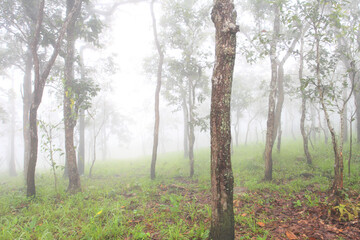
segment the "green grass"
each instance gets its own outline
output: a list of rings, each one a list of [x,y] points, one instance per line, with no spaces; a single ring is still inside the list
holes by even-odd
[[[37,172],[36,184],[38,196],[34,199],[26,199],[24,183],[21,175],[15,178],[0,177],[0,239],[208,239],[211,213],[210,200],[210,153],[208,148],[196,151],[195,168],[195,175],[193,179],[188,178],[189,167],[188,160],[182,158],[182,153],[172,153],[160,155],[157,164],[157,178],[153,182],[149,178],[150,157],[136,159],[96,163],[93,172],[93,178],[81,177],[83,192],[73,195],[66,194],[67,181],[60,177],[58,194],[54,191],[53,182],[50,171]],[[255,144],[246,146],[242,145],[234,149],[233,160],[233,169],[235,180],[235,186],[246,189],[242,194],[235,191],[235,221],[240,239],[270,239],[269,231],[259,226],[258,222],[269,224],[274,220],[264,212],[256,213],[256,207],[271,206],[276,200],[275,195],[291,202],[291,207],[297,208],[318,206],[324,200],[316,193],[326,191],[330,186],[333,173],[333,158],[330,146],[316,145],[316,150],[311,150],[315,160],[313,166],[307,166],[303,158],[301,142],[288,142],[282,146],[281,154],[273,152],[274,169],[272,182],[263,182],[264,166],[262,156],[264,146]],[[359,165],[360,151],[356,147],[352,165],[352,178],[348,180],[346,168],[344,172],[345,188],[350,191],[360,191]],[[301,178],[301,173],[309,173],[314,177]],[[258,196],[253,192],[260,192],[264,195]],[[236,206],[236,200],[240,205]],[[347,158],[346,150],[344,154]]]

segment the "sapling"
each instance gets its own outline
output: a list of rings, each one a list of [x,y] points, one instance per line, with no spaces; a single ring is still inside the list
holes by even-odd
[[[59,168],[65,168],[62,166],[57,164],[54,158],[54,157],[57,153],[61,156],[65,154],[61,148],[57,148],[55,144],[54,143],[54,136],[53,132],[58,129],[61,123],[62,125],[62,120],[56,124],[52,124],[51,122],[47,123],[43,120],[39,120],[39,126],[42,131],[43,131],[41,145],[41,149],[47,154],[46,157],[50,164],[54,179],[54,184],[55,192],[58,193],[58,188],[56,170]]]

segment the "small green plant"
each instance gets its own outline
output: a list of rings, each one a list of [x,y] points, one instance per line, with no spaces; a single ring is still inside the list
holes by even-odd
[[[340,215],[339,217],[339,221],[352,221],[357,218],[359,217],[360,207],[360,203],[357,204],[357,205],[350,203],[352,202],[348,202],[345,204],[340,204],[337,206],[333,207],[333,211],[334,210],[338,211]]]
[[[296,207],[302,207],[302,204],[300,200],[295,201],[293,203],[295,208]]]

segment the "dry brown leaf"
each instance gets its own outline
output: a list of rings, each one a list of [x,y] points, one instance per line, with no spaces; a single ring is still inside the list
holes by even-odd
[[[257,222],[257,226],[258,225],[261,227],[265,227],[265,223],[261,222]]]
[[[289,231],[286,231],[286,235],[288,239],[293,240],[294,240],[298,239],[296,235],[293,233]]]

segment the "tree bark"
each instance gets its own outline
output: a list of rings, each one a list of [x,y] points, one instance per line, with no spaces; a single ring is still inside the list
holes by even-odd
[[[349,137],[348,136],[348,124],[347,124],[348,122],[347,117],[348,113],[347,108],[347,104],[345,104],[344,107],[343,117],[344,119],[342,131],[343,131],[343,142],[347,142]],[[344,102],[346,100],[348,96],[346,87],[343,91],[343,98]]]
[[[25,70],[23,82],[23,128],[24,150],[24,175],[25,181],[27,178],[28,167],[30,155],[30,141],[29,114],[31,102],[31,79],[32,67],[33,63],[32,60],[31,47],[29,43],[28,49],[29,48],[27,52],[26,51],[25,62]]]
[[[79,138],[78,157],[78,169],[79,175],[84,175],[85,165],[85,115],[84,110],[81,109],[79,115]]]
[[[274,128],[273,143],[274,144],[277,137],[278,137],[278,143],[277,148],[278,152],[280,152],[281,138],[281,121],[282,111],[284,100],[284,83],[283,85],[284,77],[284,70],[283,65],[281,62],[278,66],[277,75],[278,73],[277,80],[277,100],[275,110]]]
[[[331,189],[333,193],[337,194],[343,187],[343,157],[341,149],[341,143],[339,147],[335,131],[331,123],[327,108],[325,102],[324,91],[322,87],[322,83],[320,73],[320,39],[316,25],[314,28],[315,32],[316,50],[316,71],[317,89],[319,96],[321,105],[324,113],[328,128],[330,132],[331,136],[333,149],[335,158],[334,171],[335,174],[333,184]],[[340,113],[341,119],[341,129],[343,126],[343,108]]]
[[[239,137],[239,124],[240,116],[240,112],[237,108],[236,115],[236,122],[234,126],[235,137],[235,141],[237,148],[239,145],[238,141]],[[246,144],[246,142],[247,138],[245,141],[245,146]]]
[[[264,180],[268,181],[272,180],[272,152],[274,141],[273,141],[275,133],[275,105],[277,77],[278,77],[277,69],[276,52],[278,37],[280,29],[280,11],[279,6],[275,4],[274,10],[275,14],[274,24],[273,29],[274,29],[273,38],[271,42],[270,50],[271,72],[272,73],[270,85],[270,91],[269,95],[267,127],[265,149],[264,155],[265,161],[265,176]]]
[[[158,37],[156,22],[156,20],[154,10],[154,4],[155,0],[152,0],[150,7],[152,19],[153,27],[153,31],[156,47],[158,52],[159,58],[157,73],[157,82],[155,94],[155,122],[154,126],[153,145],[150,175],[151,179],[155,179],[156,175],[155,174],[157,155],[158,142],[160,118],[159,107],[159,102],[161,86],[162,74],[162,68],[164,59],[164,55],[159,42]]]
[[[76,153],[74,143],[74,129],[76,125],[78,114],[73,103],[75,100],[75,96],[72,90],[72,88],[74,81],[74,66],[75,58],[74,60],[76,38],[75,27],[76,20],[80,12],[77,10],[76,15],[73,19],[69,24],[67,30],[66,41],[67,41],[65,62],[64,93],[64,113],[65,141],[66,163],[68,174],[69,179],[69,183],[67,191],[71,193],[75,193],[81,190],[81,186],[79,173],[77,168],[76,157]],[[67,0],[67,14],[69,14],[74,6],[75,0]]]
[[[302,102],[301,109],[301,116],[300,127],[301,133],[303,140],[303,147],[305,155],[307,160],[307,164],[312,164],[312,159],[309,150],[308,144],[308,140],[309,134],[305,132],[305,128],[306,110],[307,112],[306,103],[307,101],[305,93],[305,86],[303,82],[303,77],[304,57],[304,36],[302,35],[300,43],[300,56],[299,77]]]
[[[35,172],[37,160],[38,146],[37,117],[37,111],[41,103],[46,80],[58,55],[60,47],[66,31],[67,27],[72,19],[76,11],[80,8],[82,0],[77,0],[72,10],[68,15],[59,32],[59,35],[52,54],[50,58],[44,67],[42,72],[40,74],[40,65],[38,52],[38,48],[40,36],[40,31],[43,21],[45,0],[41,0],[39,6],[37,20],[34,33],[34,37],[31,46],[32,56],[33,58],[35,78],[34,79],[34,90],[32,96],[29,116],[30,136],[30,155],[28,167],[27,178],[27,196],[32,197],[36,195],[35,182]]]
[[[193,91],[193,83],[191,77],[189,77],[189,90],[188,94],[189,100],[188,98],[189,110],[189,119],[188,128],[189,134],[188,132],[189,142],[189,154],[190,172],[190,178],[192,178],[194,174],[194,145],[195,141],[194,126],[195,119],[194,118],[194,110]]]
[[[10,159],[9,166],[9,172],[10,176],[16,176],[17,174],[16,170],[15,151],[15,95],[14,86],[14,81],[12,81],[12,88],[10,91],[9,96],[11,112],[11,123],[10,129],[11,127],[10,140],[10,156],[9,161]]]
[[[212,79],[211,111],[210,118],[211,140],[211,189],[212,195],[211,199],[212,213],[210,234],[210,238],[216,240],[234,240],[233,188],[233,176],[231,164],[231,132],[230,113],[231,91],[236,52],[236,33],[240,30],[236,23],[236,12],[234,7],[233,0],[215,0],[211,15],[211,17],[216,29],[216,37],[215,62]]]
[[[188,134],[188,123],[189,125],[188,110],[187,105],[185,97],[183,97],[182,109],[183,109],[184,127],[184,138],[183,136],[184,143],[183,141],[184,149],[184,158],[188,158],[189,156],[189,151]]]

